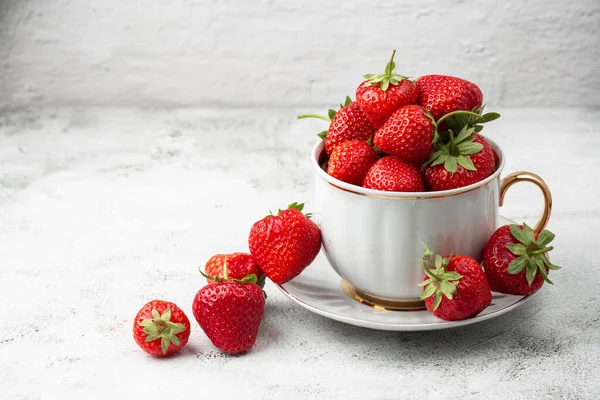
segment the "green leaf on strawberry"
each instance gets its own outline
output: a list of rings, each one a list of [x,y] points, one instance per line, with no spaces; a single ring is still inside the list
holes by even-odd
[[[146,319],[139,323],[140,325],[144,327],[143,331],[147,336],[144,341],[149,342],[160,339],[161,341],[161,352],[166,355],[169,346],[172,342],[176,346],[180,346],[180,340],[176,335],[186,330],[185,324],[171,322],[171,310],[167,309],[162,315],[154,308],[152,311],[152,318]]]
[[[384,92],[388,89],[390,85],[398,85],[400,81],[408,79],[408,77],[393,73],[396,65],[395,66],[394,58],[396,51],[394,49],[390,60],[386,66],[384,73],[378,74],[366,74],[362,76],[367,80],[364,86],[370,86],[379,85]]]
[[[455,139],[452,130],[449,131],[449,143],[437,143],[438,150],[433,153],[425,162],[426,166],[428,163],[432,166],[438,165],[443,163],[446,170],[452,173],[456,172],[459,164],[465,169],[471,171],[476,171],[476,167],[468,156],[477,153],[483,149],[483,145],[479,143],[474,143],[475,137],[473,136],[474,128],[470,128],[465,124]]]
[[[553,246],[546,246],[556,237],[553,233],[547,230],[542,231],[536,240],[534,230],[525,223],[521,229],[521,226],[512,224],[509,228],[511,235],[520,243],[514,244],[506,244],[505,246],[513,254],[519,256],[510,263],[508,267],[508,273],[513,274],[517,274],[525,270],[528,284],[531,285],[538,271],[547,283],[554,284],[548,277],[546,268],[556,270],[560,268],[549,261],[546,253],[552,250]]]
[[[425,247],[425,252],[423,258],[423,269],[428,279],[418,284],[420,286],[425,288],[419,297],[423,300],[431,296],[435,295],[434,308],[436,311],[442,300],[443,296],[451,300],[456,292],[456,284],[463,276],[454,271],[447,271],[445,270],[453,256],[443,257],[439,255],[435,255],[432,263],[432,253],[424,243],[420,243]]]

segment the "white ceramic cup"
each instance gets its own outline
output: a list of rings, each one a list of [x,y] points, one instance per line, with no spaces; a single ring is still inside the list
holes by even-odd
[[[524,172],[515,172],[502,180],[500,177],[505,161],[503,152],[492,140],[486,139],[499,156],[499,166],[491,176],[475,184],[452,190],[433,192],[389,192],[367,189],[343,182],[327,174],[319,163],[324,150],[324,143],[319,140],[312,152],[312,164],[316,173],[315,196],[315,210],[318,214],[324,252],[330,264],[342,279],[345,291],[356,300],[373,305],[391,309],[406,309],[422,307],[419,297],[421,289],[417,284],[425,279],[421,264],[423,248],[420,242],[426,243],[432,251],[441,254],[453,254],[468,255],[480,261],[487,241],[497,227],[498,213],[505,191],[513,184],[520,181],[532,182],[542,189],[545,201],[545,209],[534,229],[539,232],[547,225],[551,209],[551,194],[545,182],[535,174]]]

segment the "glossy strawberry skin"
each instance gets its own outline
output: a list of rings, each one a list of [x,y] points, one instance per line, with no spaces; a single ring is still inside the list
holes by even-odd
[[[326,154],[330,155],[338,144],[348,141],[353,140],[367,141],[372,137],[376,130],[371,124],[357,102],[353,102],[337,111],[330,124],[325,141]]]
[[[470,171],[458,165],[456,172],[450,173],[445,169],[444,164],[440,164],[426,167],[424,175],[426,188],[430,191],[437,191],[454,189],[470,185],[478,182],[490,176],[495,170],[495,162],[492,148],[482,136],[477,135],[473,143],[480,143],[484,146],[482,150],[475,154],[469,155],[477,171]]]
[[[258,221],[252,226],[249,236],[249,248],[268,278],[277,284],[282,284],[292,279],[301,273],[316,257],[320,251],[321,241],[321,235],[318,226],[300,211],[293,209],[288,209],[275,216],[268,216]]]
[[[421,164],[434,152],[433,140],[435,132],[435,127],[430,119],[425,115],[425,111],[422,107],[415,105],[408,105],[396,110],[383,126],[374,134],[374,144],[385,153],[399,157],[415,164]]]
[[[372,165],[380,158],[372,147],[364,141],[353,140],[339,144],[334,150],[327,165],[327,173],[333,177],[342,181],[359,186],[361,185],[367,172]]]
[[[218,254],[211,257],[205,265],[205,271],[206,275],[217,278],[223,278],[223,270],[224,264],[227,260],[229,278],[241,280],[248,275],[255,274],[259,279],[264,273],[252,255],[247,253],[235,252],[237,253],[225,254]],[[208,284],[215,284],[215,280],[207,279]]]
[[[518,240],[514,238],[510,231],[509,225],[505,225],[496,230],[489,240],[484,251],[483,263],[485,271],[491,290],[502,293],[517,295],[529,295],[534,293],[540,289],[544,283],[543,277],[538,273],[534,278],[531,287],[527,282],[525,269],[517,274],[510,274],[508,271],[509,264],[518,257],[507,248],[505,244],[519,244]],[[547,274],[550,270],[546,268]]]
[[[188,342],[191,327],[189,319],[179,307],[173,303],[161,300],[153,300],[144,305],[137,314],[134,320],[133,333],[135,341],[145,352],[154,356],[162,357],[170,355],[176,352],[184,346]],[[167,309],[171,309],[171,322],[184,324],[186,329],[177,335],[181,343],[177,346],[171,343],[168,348],[166,354],[162,352],[160,339],[149,342],[145,342],[147,335],[140,323],[147,319],[152,319],[152,309],[156,309],[160,314],[164,313]]]
[[[370,85],[366,80],[358,86],[356,93],[356,101],[360,106],[367,118],[376,129],[380,128],[397,109],[406,105],[412,104],[416,104],[419,94],[415,83],[407,79],[403,79],[396,85],[390,85],[385,92],[379,85]]]
[[[471,111],[475,107],[481,107],[483,99],[482,93],[479,87],[473,83],[459,78],[441,75],[425,75],[416,80],[416,84],[419,95],[418,104],[430,111],[436,121],[444,115],[457,110]]]
[[[363,187],[370,189],[394,192],[420,192],[424,191],[423,181],[419,170],[414,165],[395,156],[387,156],[382,158],[372,165],[366,175],[363,183]]]
[[[443,296],[438,308],[434,311],[434,295],[425,299],[425,304],[428,310],[435,316],[442,319],[450,321],[461,320],[475,316],[485,309],[491,302],[492,298],[490,289],[483,270],[477,261],[470,257],[464,256],[453,256],[445,271],[457,271],[462,277],[456,285],[456,292],[451,300]],[[426,280],[431,279],[426,276]]]
[[[254,345],[260,325],[264,315],[265,301],[262,289],[255,284],[251,283],[242,284],[234,281],[224,281],[212,285],[208,285],[199,290],[194,299],[192,306],[194,317],[213,344],[225,353],[236,354],[247,351]]]

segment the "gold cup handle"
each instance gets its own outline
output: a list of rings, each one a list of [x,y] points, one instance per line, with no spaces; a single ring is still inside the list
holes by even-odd
[[[537,175],[529,172],[519,171],[507,175],[502,181],[500,191],[500,198],[499,205],[502,206],[504,201],[504,197],[507,190],[514,184],[518,182],[529,182],[534,184],[540,188],[544,197],[544,209],[542,214],[533,229],[538,233],[542,231],[546,226],[549,220],[552,207],[552,196],[549,188],[543,179]]]

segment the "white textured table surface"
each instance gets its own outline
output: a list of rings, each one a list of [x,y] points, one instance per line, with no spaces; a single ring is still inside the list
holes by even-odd
[[[178,110],[65,109],[18,112],[3,111],[0,120],[0,399],[97,398],[158,395],[181,399],[220,394],[228,398],[385,398],[598,398],[600,394],[600,282],[599,217],[600,112],[584,110],[504,110],[502,119],[484,131],[504,148],[508,158],[505,173],[522,169],[539,173],[548,183],[554,194],[554,209],[549,228],[557,234],[552,260],[564,268],[552,275],[555,286],[545,286],[535,298],[511,313],[483,323],[447,331],[402,333],[373,331],[328,320],[297,307],[269,284],[266,314],[255,346],[246,356],[225,356],[213,347],[194,320],[189,344],[179,355],[169,359],[153,359],[143,353],[132,340],[131,325],[135,313],[148,300],[161,297],[179,304],[191,319],[191,299],[204,282],[196,268],[216,252],[245,251],[248,228],[267,211],[297,200],[310,202],[312,182],[308,153],[322,124],[293,119],[298,110]],[[510,190],[500,214],[519,221],[534,222],[542,205],[537,188],[522,184]]]

